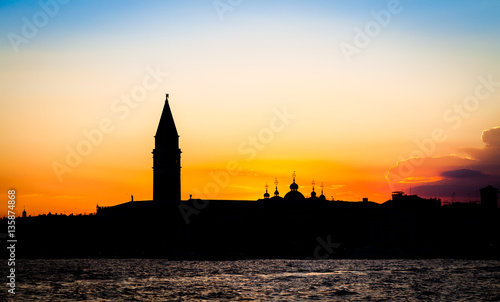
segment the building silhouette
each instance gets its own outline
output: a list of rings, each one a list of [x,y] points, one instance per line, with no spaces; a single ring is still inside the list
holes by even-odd
[[[155,148],[153,152],[153,201],[179,201],[181,198],[181,172],[180,157],[181,151],[179,147],[179,137],[168,101],[169,94],[166,94],[166,99],[155,137]]]
[[[481,205],[481,207],[485,209],[497,209],[498,207],[498,189],[493,187],[491,185],[480,189]]]
[[[402,191],[393,191],[392,194],[392,199],[387,201],[382,205],[397,208],[403,208],[414,209],[421,208],[428,209],[437,208],[441,207],[441,200],[436,198],[432,198],[428,199],[422,198],[416,195],[407,195]]]

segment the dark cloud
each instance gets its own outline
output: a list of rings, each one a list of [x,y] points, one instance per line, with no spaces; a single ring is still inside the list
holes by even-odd
[[[482,148],[467,148],[461,149],[469,155],[468,157],[447,156],[427,158],[423,159],[413,158],[398,162],[398,165],[390,169],[388,175],[388,181],[394,180],[400,182],[395,185],[391,184],[391,189],[408,189],[410,182],[417,186],[412,187],[412,192],[424,197],[438,197],[448,199],[454,192],[457,200],[477,199],[478,189],[491,185],[500,189],[500,126],[483,131],[481,139],[486,145]],[[411,180],[421,180],[420,186]]]
[[[457,201],[479,200],[479,189],[487,186],[482,183],[470,182],[464,183],[461,185],[457,185],[457,182],[441,181],[431,185],[423,185],[412,189],[412,194],[416,194],[423,197],[438,197],[445,201],[451,201],[453,194]]]
[[[459,169],[461,170],[446,171],[442,172],[441,175],[442,176],[446,178],[474,178],[487,176],[485,174],[479,171],[467,169]]]

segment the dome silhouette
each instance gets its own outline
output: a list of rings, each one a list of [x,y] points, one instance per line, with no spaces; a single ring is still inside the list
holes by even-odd
[[[285,200],[290,201],[304,201],[305,199],[304,195],[301,193],[297,191],[289,191],[284,197]]]
[[[291,191],[287,193],[284,197],[285,200],[294,201],[301,201],[305,200],[305,198],[302,193],[298,192],[298,184],[295,183],[295,175],[296,177],[295,170],[294,173],[292,175],[293,179],[293,183],[290,185],[290,189]]]

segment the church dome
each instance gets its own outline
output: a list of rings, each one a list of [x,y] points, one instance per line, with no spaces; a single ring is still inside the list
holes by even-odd
[[[302,193],[299,192],[298,189],[299,186],[295,183],[295,175],[296,177],[295,170],[294,173],[292,175],[293,179],[293,183],[290,185],[290,189],[291,191],[287,193],[284,197],[285,200],[292,201],[301,201],[305,200],[305,198]]]
[[[278,183],[277,178],[275,178],[275,182],[274,183],[276,187],[276,189],[274,193],[274,197],[279,197],[279,192],[277,187]],[[266,191],[267,193],[267,190]]]
[[[325,201],[326,199],[325,195],[323,193],[323,183],[321,183],[321,196],[320,194],[319,198],[321,201]]]
[[[304,195],[301,193],[297,191],[289,191],[284,197],[285,200],[290,201],[304,201],[305,199]]]
[[[264,199],[269,199],[270,195],[268,192],[268,186],[267,182],[265,186],[266,190],[266,191],[264,195]]]
[[[315,191],[315,182],[313,179],[312,184],[312,188],[311,197],[309,198],[316,199],[317,197],[317,193]]]

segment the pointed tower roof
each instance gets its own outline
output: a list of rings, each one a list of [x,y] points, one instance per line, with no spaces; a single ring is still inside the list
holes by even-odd
[[[155,137],[156,147],[163,145],[159,142],[166,142],[164,141],[173,142],[169,139],[173,139],[177,140],[179,136],[176,128],[172,113],[169,106],[168,99],[169,95],[166,93],[166,98],[164,106],[160,120]]]

